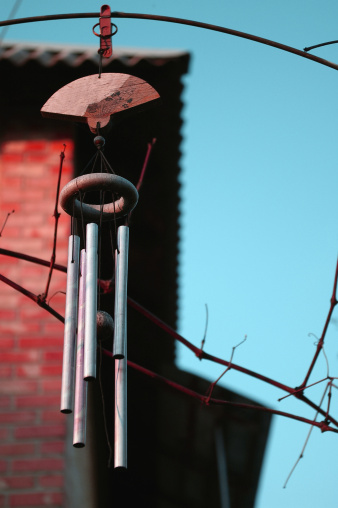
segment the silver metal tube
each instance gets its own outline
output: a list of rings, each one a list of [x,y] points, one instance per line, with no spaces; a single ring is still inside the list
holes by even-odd
[[[118,228],[117,241],[117,248],[115,252],[115,289],[114,336],[113,355],[115,359],[120,359],[126,357],[127,345],[127,293],[128,271],[128,260],[129,238],[129,228],[126,226],[121,226]]]
[[[81,251],[80,266],[79,294],[78,313],[77,345],[76,364],[75,390],[74,413],[73,444],[76,447],[81,447],[85,446],[86,440],[86,426],[87,404],[87,382],[83,379],[84,365],[84,345],[85,323],[85,294],[86,272],[86,252],[83,248]]]
[[[127,468],[127,359],[115,359],[115,406],[114,429],[114,468]]]
[[[77,321],[78,299],[78,286],[79,264],[80,238],[72,234],[69,238],[68,254],[67,275],[66,300],[64,337],[63,361],[62,374],[61,399],[61,404],[60,411],[63,413],[71,413],[73,409],[74,376],[75,362],[75,349]]]
[[[97,289],[98,267],[98,226],[94,223],[89,223],[86,229],[86,287],[85,306],[86,310],[85,317],[85,335],[84,358],[84,378],[88,381],[96,379],[97,347]]]

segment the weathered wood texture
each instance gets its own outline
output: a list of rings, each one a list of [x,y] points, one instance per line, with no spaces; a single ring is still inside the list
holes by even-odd
[[[111,115],[128,111],[133,108],[152,105],[153,102],[159,100],[160,96],[153,87],[141,79],[127,74],[117,73],[108,73],[100,75],[91,75],[76,80],[66,85],[53,94],[41,109],[42,116],[59,119],[88,123],[91,131],[96,133],[96,126],[99,121],[101,129],[109,123]]]

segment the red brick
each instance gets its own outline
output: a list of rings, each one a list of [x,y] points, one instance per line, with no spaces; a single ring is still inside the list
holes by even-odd
[[[1,326],[2,333],[13,334],[18,334],[36,332],[40,332],[40,323],[31,321],[25,322],[22,320],[16,319],[9,322],[2,323]]]
[[[43,476],[39,477],[39,483],[41,487],[63,487],[64,485],[64,477],[60,475],[52,475],[50,476]]]
[[[22,178],[18,177],[11,177],[10,175],[6,174],[2,176],[2,184],[3,188],[16,188],[21,187],[22,182]]]
[[[45,310],[36,305],[34,306],[31,305],[27,306],[23,306],[19,309],[20,313],[20,317],[23,321],[28,319],[30,320],[34,319],[35,320],[46,319],[46,314]],[[27,272],[23,271],[23,275]],[[37,276],[41,277],[41,273]]]
[[[9,337],[0,337],[0,348],[3,349],[12,349],[14,346],[14,339]],[[8,327],[3,323],[1,323],[0,327],[1,333],[9,332],[8,331]]]
[[[37,153],[32,153],[28,152],[25,157],[25,162],[30,163],[35,163],[39,164],[44,163],[48,163],[53,161],[54,154],[50,153],[46,154],[47,153],[41,153],[35,152]]]
[[[2,201],[4,204],[8,202],[12,202],[12,200],[19,202],[22,200],[23,195],[23,191],[20,189],[16,188],[12,188],[10,192],[3,192],[1,195]]]
[[[53,437],[64,437],[66,433],[66,427],[64,423],[59,425],[50,425],[42,426],[26,427],[22,427],[14,429],[14,434],[15,438],[20,439],[38,438]]]
[[[0,445],[0,456],[22,455],[33,454],[35,450],[35,448],[34,444],[26,443],[21,444],[15,443],[11,444]]]
[[[48,336],[41,338],[31,337],[27,338],[23,338],[19,340],[19,348],[54,348],[58,347],[61,349],[63,346],[63,338],[49,337]]]
[[[6,408],[10,407],[11,401],[10,397],[4,396],[0,396],[0,408]]]
[[[11,376],[12,372],[12,368],[9,366],[0,366],[0,378],[9,378]]]
[[[63,413],[53,410],[55,411],[43,411],[42,414],[42,422],[54,421],[55,422],[64,422],[65,420],[65,416]]]
[[[4,162],[8,163],[15,162],[22,162],[23,158],[23,153],[13,152],[11,153],[3,153],[1,157],[1,161]]]
[[[14,472],[31,471],[62,471],[64,468],[64,459],[57,459],[47,458],[45,459],[28,459],[14,460],[12,463],[12,468]]]
[[[63,441],[46,441],[41,443],[41,453],[44,454],[63,454],[65,450],[65,442]]]
[[[54,365],[43,365],[43,366],[35,364],[26,364],[28,365],[19,366],[16,371],[16,375],[20,377],[34,378],[38,377],[55,376],[61,376],[62,372],[62,364]]]
[[[16,213],[17,212],[21,211],[21,205],[14,201],[10,201],[12,202],[3,203],[0,203],[0,209],[5,212],[8,213],[9,211],[14,209]]]
[[[0,495],[0,508],[3,508],[5,506],[6,498],[4,495]]]
[[[33,487],[35,482],[33,477],[21,476],[17,476],[19,477],[2,477],[0,480],[0,490],[11,489],[22,489],[29,488]]]
[[[17,153],[15,152],[23,153],[26,149],[26,141],[24,140],[7,140],[1,144],[1,149],[2,153],[13,153],[11,152]]]
[[[16,405],[18,408],[23,407],[33,407],[31,408],[40,407],[58,407],[60,403],[60,396],[54,396],[41,395],[43,396],[38,396],[32,397],[34,396],[18,397],[16,399]]]
[[[42,387],[44,392],[55,392],[59,393],[61,389],[61,379],[54,379],[52,380],[47,380],[42,382]]]
[[[8,222],[6,226],[6,227],[2,234],[2,238],[10,239],[11,238],[17,237],[22,234],[22,228],[17,227],[13,227],[13,225],[8,225]]]
[[[3,441],[7,440],[9,436],[9,430],[7,429],[0,429],[0,440]]]
[[[36,351],[32,350],[34,351],[16,352],[12,352],[0,353],[0,363],[23,363],[35,361],[35,362],[38,361],[40,356],[39,351]]]
[[[63,356],[63,351],[47,351],[43,353],[43,360],[47,362],[50,361],[57,361],[62,362]]]
[[[1,309],[0,312],[0,320],[6,320],[4,319],[10,320],[15,319],[16,315],[16,311],[12,310],[5,310]]]
[[[57,322],[47,322],[49,323],[45,323],[44,330],[44,331],[46,335],[51,334],[59,334],[57,335],[63,337],[63,331],[64,327],[63,323]],[[61,295],[63,296],[64,299],[65,297],[65,295]],[[53,300],[54,305],[55,305],[55,301]],[[63,302],[63,308],[64,306],[64,300]]]
[[[38,386],[36,381],[14,379],[12,380],[3,380],[0,384],[0,394],[10,395],[21,394],[31,394],[37,392],[37,386]]]
[[[25,150],[26,152],[31,151],[38,151],[47,150],[50,144],[47,140],[43,139],[35,141],[37,140],[32,141],[30,140],[26,142],[26,146]]]
[[[7,469],[7,461],[5,460],[1,460],[0,463],[0,472],[5,472]]]
[[[30,423],[34,422],[36,417],[36,413],[34,412],[22,412],[16,411],[18,412],[1,412],[0,415],[0,423]]]
[[[55,506],[63,506],[63,495],[60,493],[49,493],[41,493],[19,494],[12,494],[10,497],[10,507],[27,507],[32,506],[36,507]]]

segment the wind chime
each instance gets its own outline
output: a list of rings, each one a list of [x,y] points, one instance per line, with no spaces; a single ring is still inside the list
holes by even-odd
[[[138,192],[131,182],[110,172],[111,168],[102,151],[105,141],[101,134],[111,121],[111,116],[150,106],[159,99],[159,94],[146,82],[136,77],[119,73],[101,73],[102,58],[112,57],[110,7],[105,5],[101,7],[100,28],[100,74],[83,77],[68,84],[56,92],[44,105],[41,110],[42,116],[87,123],[91,131],[95,135],[94,142],[106,172],[85,174],[70,181],[60,192],[60,205],[66,213],[86,224],[84,247],[80,253],[80,237],[73,232],[69,239],[62,378],[61,397],[61,413],[74,413],[73,446],[85,447],[86,436],[87,386],[97,376],[97,339],[102,332],[113,335],[113,354],[115,365],[114,467],[127,468],[127,296],[129,227],[125,225],[118,226],[115,254],[115,297],[114,320],[108,313],[98,310],[98,269],[99,229],[103,221],[112,221],[129,214],[138,203]],[[85,193],[99,191],[101,199],[99,204],[88,204],[83,201]],[[102,196],[112,193],[112,201],[105,204]]]

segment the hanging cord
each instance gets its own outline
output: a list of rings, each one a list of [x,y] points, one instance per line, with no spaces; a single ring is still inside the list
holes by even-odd
[[[97,152],[91,157],[90,161],[87,164],[83,170],[80,174],[79,176],[81,176],[86,173],[86,171],[92,162],[94,158],[95,159],[93,164],[91,172],[93,172],[93,171],[95,167],[98,156],[98,152]]]
[[[108,172],[110,171],[112,174],[116,174],[113,169],[110,165],[108,160],[105,156],[103,152],[100,149],[100,154],[103,161],[106,172]],[[109,169],[109,171],[107,170]]]
[[[100,49],[99,51],[98,49],[99,57],[99,73],[98,77],[99,79],[101,78],[102,68],[102,61],[104,50]]]

